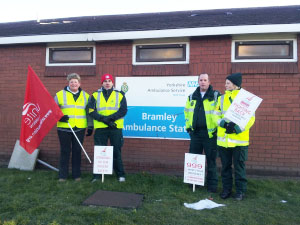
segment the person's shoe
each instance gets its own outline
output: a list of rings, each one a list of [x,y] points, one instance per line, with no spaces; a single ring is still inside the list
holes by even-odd
[[[125,177],[119,177],[118,181],[119,179],[119,182],[125,182],[126,181]]]
[[[230,197],[231,193],[231,190],[223,190],[220,195],[220,196],[222,199],[226,199]]]
[[[207,190],[208,192],[213,193],[217,193],[217,188],[213,187],[208,187]]]
[[[244,193],[236,193],[233,197],[235,200],[240,201],[244,199],[245,195]]]
[[[65,182],[66,180],[67,179],[59,178],[59,180],[57,181],[61,182]]]
[[[77,178],[73,179],[77,182],[81,181],[81,178],[79,177]]]

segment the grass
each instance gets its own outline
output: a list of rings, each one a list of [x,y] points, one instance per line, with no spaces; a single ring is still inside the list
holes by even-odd
[[[181,177],[154,175],[148,173],[128,174],[125,183],[119,183],[115,176],[105,176],[105,182],[90,183],[91,174],[84,173],[80,182],[69,180],[63,183],[57,182],[57,173],[52,171],[38,170],[32,172],[6,169],[1,168],[0,173],[0,225],[13,225],[20,224],[29,225],[33,224],[58,225],[96,225],[105,224],[109,225],[122,224],[145,224],[153,225],[166,224],[179,225],[208,224],[229,225],[240,224],[247,225],[264,224],[268,225],[285,224],[293,225],[300,224],[300,180],[291,180],[261,179],[262,178],[249,179],[247,196],[244,200],[239,202],[232,199],[223,200],[216,194],[209,195],[204,187],[197,188],[194,194]],[[119,191],[144,194],[144,200],[142,206],[137,209],[125,209],[104,207],[86,206],[80,204],[95,191],[100,190]],[[200,211],[184,208],[184,202],[193,203],[211,196],[215,202],[227,205],[224,207]],[[222,189],[219,184],[219,192]],[[287,203],[281,203],[283,199]]]

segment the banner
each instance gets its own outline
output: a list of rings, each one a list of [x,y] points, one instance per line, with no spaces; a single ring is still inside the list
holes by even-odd
[[[185,153],[185,157],[184,174],[184,183],[188,183],[193,184],[200,185],[204,186],[205,178],[205,159],[206,159],[205,155],[188,153]]]
[[[249,92],[244,89],[241,89],[228,109],[223,117],[235,123],[241,127],[243,130],[251,118],[255,113],[255,112],[261,103],[263,99]]]
[[[20,145],[30,154],[38,147],[43,139],[52,128],[63,115],[61,110],[35,73],[32,68],[28,65],[28,72],[25,97],[22,114],[22,118],[20,138]]]
[[[185,129],[184,109],[188,96],[193,93],[198,86],[198,76],[168,76],[166,77],[116,77],[116,88],[125,92],[128,108],[128,112],[124,119],[124,124],[123,133],[125,137],[152,138],[181,139],[190,139]]]

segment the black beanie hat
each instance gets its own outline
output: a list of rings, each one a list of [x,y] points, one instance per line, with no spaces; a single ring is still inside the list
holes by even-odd
[[[242,81],[242,74],[240,73],[236,73],[232,74],[228,76],[227,77],[226,79],[230,80],[232,83],[239,87],[241,87]]]

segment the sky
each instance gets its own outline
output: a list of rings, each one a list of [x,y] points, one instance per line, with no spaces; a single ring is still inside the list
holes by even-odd
[[[72,17],[83,16],[105,15],[126,14],[156,12],[182,11],[193,10],[217,9],[228,8],[240,8],[257,7],[272,6],[295,5],[300,5],[300,0],[185,0],[181,1],[175,0],[2,0],[0,8],[0,23],[31,20],[37,20]]]

